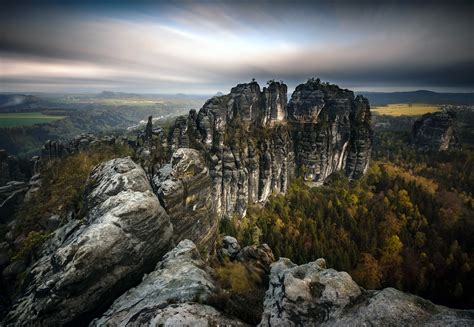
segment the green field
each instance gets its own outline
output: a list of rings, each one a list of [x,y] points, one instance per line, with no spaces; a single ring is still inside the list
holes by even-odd
[[[371,108],[372,112],[383,115],[396,116],[403,116],[401,115],[410,116],[419,116],[428,113],[433,112],[440,111],[440,107],[436,105],[424,104],[412,104],[402,103],[400,104],[391,104],[383,106],[378,106]]]
[[[25,113],[0,113],[0,128],[22,126],[27,126],[37,124],[46,123],[58,120],[65,118],[65,116],[46,115],[40,112],[29,112]]]

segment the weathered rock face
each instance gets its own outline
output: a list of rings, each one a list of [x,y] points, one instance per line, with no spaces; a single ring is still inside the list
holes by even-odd
[[[176,243],[186,238],[190,239],[200,246],[207,246],[211,249],[217,235],[218,221],[213,200],[211,196],[212,186],[212,181],[209,175],[209,170],[205,161],[199,151],[193,149],[181,148],[173,153],[171,163],[164,166],[154,177],[152,182],[157,195],[169,216],[174,229],[174,234]]]
[[[273,253],[270,247],[266,244],[262,244],[260,245],[255,245],[247,246],[240,250],[236,256],[236,260],[242,262],[247,268],[247,269],[255,274],[265,278],[270,272],[270,266],[275,260]]]
[[[296,124],[294,135],[295,150],[297,167],[301,169],[304,179],[315,182],[322,182],[332,173],[339,170],[344,170],[347,176],[351,178],[360,178],[365,172],[369,164],[372,141],[372,133],[370,125],[370,109],[367,99],[360,96],[354,98],[353,91],[343,90],[334,85],[326,85],[316,81],[309,81],[308,83],[300,85],[296,88],[288,105],[288,114]]]
[[[128,158],[110,160],[98,166],[92,171],[85,196],[85,216],[83,222],[74,220],[57,230],[45,246],[40,257],[31,268],[24,293],[16,302],[7,317],[6,323],[13,325],[63,325],[67,323],[78,323],[90,320],[93,315],[104,310],[111,301],[139,281],[143,274],[151,269],[171,245],[172,228],[167,214],[154,194],[142,168]]]
[[[267,244],[256,245],[252,245],[242,248],[234,237],[228,236],[224,236],[221,246],[217,250],[217,254],[220,261],[224,264],[228,261],[238,261],[245,265],[248,271],[259,277],[262,281],[268,279],[267,277],[270,272],[270,266],[275,260],[272,250]]]
[[[28,189],[27,176],[29,172],[24,170],[30,170],[24,167],[22,168],[17,157],[9,155],[5,150],[0,149],[0,223],[6,223],[12,219],[16,208],[22,201]]]
[[[304,265],[298,266],[284,257],[271,266],[270,285],[265,297],[264,305],[265,309],[260,326],[317,326],[397,326],[401,325],[460,326],[471,326],[474,322],[474,311],[465,311],[450,309],[437,305],[413,295],[408,294],[389,288],[378,291],[367,291],[360,288],[347,273],[326,268],[325,261],[321,259]]]
[[[104,144],[111,145],[116,143],[125,142],[125,141],[117,139],[112,136],[105,136],[100,138],[93,134],[83,133],[68,141],[69,142],[54,141],[50,140],[46,141],[41,150],[41,158],[43,163],[56,159],[64,157],[69,154],[75,153],[86,150],[92,147],[96,146],[100,144]]]
[[[265,113],[263,121],[263,125],[274,125],[279,122],[283,122],[287,120],[287,115],[286,106],[288,101],[287,98],[287,86],[282,83],[272,82],[268,84],[268,88],[263,88],[263,93],[265,104]]]
[[[27,193],[29,185],[25,182],[15,181],[10,181],[5,185],[0,187],[0,223],[4,224],[13,218],[16,209],[18,205],[22,202],[24,198]]]
[[[217,289],[205,263],[201,258],[197,248],[190,240],[183,240],[171,251],[164,256],[162,261],[158,263],[155,270],[143,279],[142,283],[119,297],[102,317],[92,322],[91,326],[170,326],[197,325],[202,326],[227,325],[238,326],[243,324],[235,319],[231,319],[205,303],[209,297],[216,293]]]
[[[5,185],[11,181],[24,181],[26,178],[25,173],[21,170],[19,162],[17,157],[9,155],[4,149],[0,149],[0,187]]]
[[[241,249],[241,247],[236,238],[235,238],[231,236],[224,236],[221,247],[220,247],[217,252],[219,259],[223,260],[224,261],[228,259],[232,260],[236,258]]]
[[[424,115],[414,123],[412,131],[412,141],[419,150],[424,151],[446,151],[453,148],[459,147],[459,142],[454,125],[456,116],[454,111],[441,111],[443,112],[428,113]]]
[[[368,101],[362,97],[354,97],[353,92],[341,89],[334,85],[322,84],[318,81],[311,80],[296,88],[287,106],[287,85],[277,82],[272,82],[262,91],[257,83],[240,84],[233,88],[230,94],[212,98],[197,112],[192,110],[187,118],[179,118],[170,133],[170,143],[174,149],[182,147],[191,147],[201,151],[209,166],[213,186],[212,195],[219,216],[244,216],[249,204],[267,201],[269,194],[287,191],[288,179],[297,174],[302,174],[308,182],[322,182],[332,173],[338,170],[343,170],[349,178],[358,178],[363,175],[368,166],[372,142],[372,134]]]

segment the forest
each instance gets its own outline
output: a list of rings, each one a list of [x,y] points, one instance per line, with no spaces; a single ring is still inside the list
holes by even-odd
[[[386,131],[377,133],[372,161],[365,178],[351,182],[341,174],[334,174],[322,187],[310,188],[300,178],[293,181],[286,195],[274,195],[263,208],[252,208],[244,219],[222,220],[221,233],[235,236],[243,245],[266,243],[272,248],[276,257],[287,257],[299,264],[323,257],[333,269],[347,271],[362,286],[369,289],[392,287],[430,299],[435,303],[460,308],[473,308],[474,298],[471,291],[474,287],[474,200],[472,192],[474,188],[474,147],[467,145],[462,150],[427,154],[417,153],[408,143],[408,133]]]

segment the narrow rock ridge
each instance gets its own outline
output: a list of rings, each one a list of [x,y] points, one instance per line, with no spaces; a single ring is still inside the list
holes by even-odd
[[[316,80],[310,80],[306,83],[299,85],[287,104],[287,86],[281,82],[271,81],[262,91],[256,82],[236,85],[228,95],[214,97],[207,101],[199,111],[191,110],[187,118],[183,117],[178,118],[169,135],[169,140],[172,150],[184,147],[189,147],[199,150],[208,163],[212,182],[212,194],[218,217],[244,216],[249,204],[265,202],[272,193],[286,192],[289,179],[294,176],[303,176],[308,183],[321,184],[330,174],[342,169],[348,177],[353,179],[361,177],[366,171],[369,163],[372,143],[372,132],[370,124],[370,109],[367,99],[360,96],[355,97],[353,92]]]

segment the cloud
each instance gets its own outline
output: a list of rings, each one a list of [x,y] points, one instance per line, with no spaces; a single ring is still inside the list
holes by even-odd
[[[116,8],[69,8],[47,7],[36,10],[12,8],[16,15],[0,14],[0,57],[0,80],[2,87],[11,91],[28,87],[31,91],[55,88],[71,91],[99,90],[105,86],[111,89],[126,89],[136,92],[178,92],[197,93],[228,89],[235,83],[255,77],[262,80],[273,78],[282,79],[294,84],[316,75],[328,80],[351,86],[371,85],[416,86],[474,87],[473,46],[474,26],[464,3],[456,3],[450,7],[438,3],[392,4],[364,3],[358,7],[338,1],[337,5],[304,3],[289,4],[277,1],[273,3],[244,2],[236,6],[227,2],[181,3],[174,5],[148,5],[132,9],[124,4]]]

